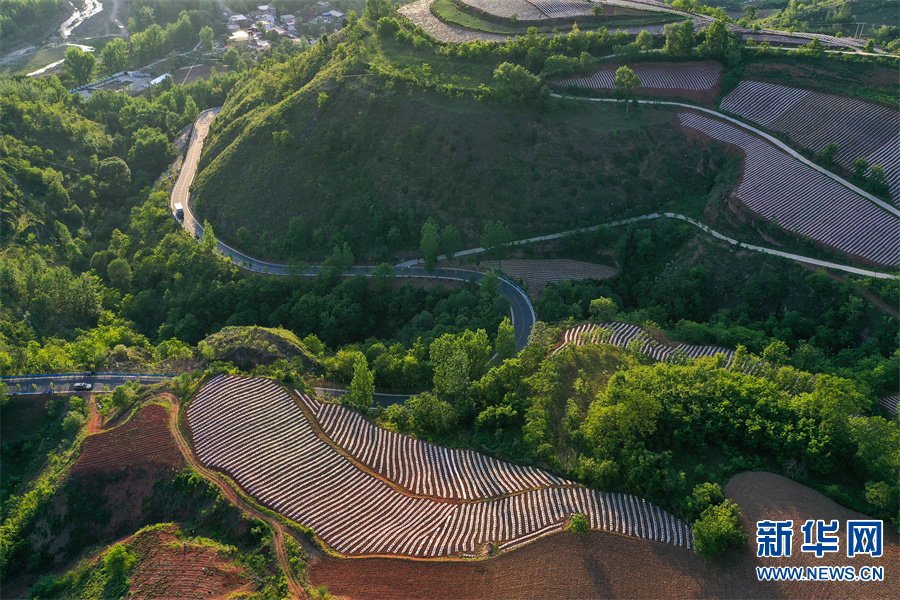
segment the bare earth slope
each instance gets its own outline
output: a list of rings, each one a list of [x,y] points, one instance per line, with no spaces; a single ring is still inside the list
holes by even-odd
[[[820,559],[798,552],[802,538],[798,526],[808,517],[841,520],[865,517],[836,504],[818,492],[780,476],[768,473],[744,473],[733,478],[726,487],[726,494],[741,506],[750,542],[746,548],[715,561],[707,561],[689,550],[595,530],[582,536],[566,532],[547,537],[489,560],[441,562],[378,558],[342,559],[325,556],[310,565],[311,584],[327,586],[332,593],[349,598],[415,599],[540,598],[792,598],[805,599],[846,598],[894,598],[899,574],[897,532],[885,530],[885,555],[879,559],[837,557]],[[885,566],[884,583],[805,582],[788,584],[757,581],[755,566],[869,565]],[[763,519],[794,519],[796,532],[793,557],[763,563],[756,557],[755,521]]]

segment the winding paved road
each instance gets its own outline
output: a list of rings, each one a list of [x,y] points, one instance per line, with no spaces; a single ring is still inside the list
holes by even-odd
[[[183,227],[197,239],[203,239],[203,226],[192,213],[190,205],[190,187],[195,175],[203,144],[212,121],[222,108],[215,108],[202,112],[196,122],[182,168],[170,199],[170,206],[174,214],[174,205],[179,202],[184,208]],[[517,350],[522,350],[527,345],[529,336],[536,320],[534,309],[526,293],[512,281],[502,277],[499,280],[499,291],[511,302],[511,319],[516,335]],[[217,250],[240,267],[251,271],[276,275],[291,275],[316,276],[323,268],[319,266],[311,266],[299,272],[296,267],[259,260],[216,240]],[[430,273],[420,266],[403,264],[393,267],[394,274],[399,277],[481,282],[486,275],[482,272],[453,268],[438,268]],[[353,266],[342,271],[347,275],[373,276],[376,266]]]

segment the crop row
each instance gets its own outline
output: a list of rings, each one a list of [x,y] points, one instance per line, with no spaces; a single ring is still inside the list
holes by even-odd
[[[585,513],[591,527],[691,548],[691,533],[684,523],[662,510],[634,496],[596,492],[580,486],[546,487],[476,503],[414,496],[363,470],[318,436],[303,410],[283,388],[268,380],[219,375],[203,387],[188,407],[187,416],[197,454],[202,463],[230,474],[245,490],[264,504],[303,525],[313,528],[323,541],[344,555],[380,554],[421,557],[473,556],[488,542],[507,549],[561,528],[573,513]],[[418,463],[406,461],[411,469]]]
[[[543,14],[550,18],[561,18],[576,17],[590,15],[593,7],[591,3],[579,0],[528,0],[533,5]]]
[[[642,84],[636,89],[709,91],[719,84],[722,72],[722,66],[718,63],[701,64],[693,63],[668,63],[663,65],[649,64],[638,64],[630,67],[639,78]],[[614,89],[616,73],[616,67],[608,67],[599,70],[589,76],[583,77],[575,77],[564,80],[560,83],[590,89],[609,90]]]
[[[850,98],[756,81],[743,81],[721,102],[721,108],[773,130],[787,134],[798,144],[818,152],[831,142],[838,145],[837,162],[848,169],[858,157],[866,157],[870,165],[881,165],[886,171],[893,200],[900,203],[900,113],[895,109]]]
[[[313,408],[316,419],[328,437],[357,460],[383,477],[418,495],[468,500],[481,499],[506,495],[540,487],[574,485],[569,482],[532,467],[517,465],[501,461],[470,450],[458,450],[433,445],[377,426],[360,414],[336,404],[320,402],[307,396],[302,399],[306,405]]]
[[[701,357],[712,357],[718,354],[725,354],[729,364],[733,355],[733,351],[722,347],[707,345],[693,345],[680,343],[675,346],[671,346],[660,342],[652,338],[644,328],[638,325],[618,322],[610,322],[599,324],[583,324],[570,328],[563,333],[561,345],[556,349],[556,353],[569,344],[579,345],[586,342],[595,344],[601,342],[625,348],[635,340],[639,340],[634,349],[659,361],[668,361],[678,359],[693,359]]]
[[[879,405],[890,415],[895,416],[898,414],[898,404],[900,404],[900,394],[897,394],[889,396],[880,398],[878,401]]]
[[[543,17],[542,13],[533,5],[525,0],[462,0],[463,3],[486,13],[505,18],[515,15],[520,22],[531,21],[537,21]]]
[[[900,220],[868,200],[768,143],[732,125],[694,113],[678,113],[682,127],[694,129],[719,141],[739,147],[745,155],[743,179],[734,193],[750,210],[788,230],[840,250],[879,264],[892,266],[900,264],[900,248],[896,242],[900,237]]]

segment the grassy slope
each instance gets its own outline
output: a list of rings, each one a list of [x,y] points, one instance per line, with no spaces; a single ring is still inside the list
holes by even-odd
[[[796,57],[767,57],[749,63],[743,66],[742,78],[766,81],[786,86],[799,87],[827,93],[857,97],[864,100],[878,102],[897,107],[900,96],[900,83],[898,83],[896,68],[875,65],[859,62],[851,62],[832,60],[819,60]]]
[[[344,230],[343,239],[351,242],[356,259],[383,257],[390,227],[398,227],[403,238],[394,250],[418,247],[420,226],[430,214],[441,224],[453,223],[463,232],[464,244],[477,244],[485,220],[502,219],[517,236],[535,235],[663,208],[686,210],[683,205],[705,199],[715,173],[686,176],[711,158],[688,148],[671,111],[648,108],[626,118],[621,107],[571,103],[549,112],[418,91],[398,94],[368,77],[334,82],[335,60],[310,83],[276,102],[263,98],[275,85],[275,75],[260,72],[229,99],[210,138],[194,188],[201,217],[210,219],[219,235],[252,253],[285,259],[289,221],[300,216],[307,233],[323,227],[317,238],[309,234],[307,258],[331,249],[333,234]],[[359,62],[390,63],[399,69],[425,61],[434,73],[469,86],[488,80],[495,64],[454,62],[429,52],[403,51],[393,41],[369,39]],[[272,131],[288,130],[293,140],[287,149],[273,146]],[[325,90],[330,100],[320,109],[316,98]]]
[[[874,30],[884,25],[897,26],[897,8],[896,3],[882,0],[821,0],[821,1],[804,5],[792,15],[795,22],[806,23],[805,31],[828,33],[842,32],[844,35],[851,36],[855,34],[857,23],[866,23],[864,37],[871,36]],[[829,22],[829,14],[846,4],[849,4],[849,16],[836,23]],[[781,19],[777,11],[775,14],[759,22],[765,25],[777,25]]]

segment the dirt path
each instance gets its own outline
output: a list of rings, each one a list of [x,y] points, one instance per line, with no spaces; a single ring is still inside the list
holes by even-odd
[[[89,411],[87,427],[87,435],[91,435],[100,432],[102,421],[98,409],[95,394],[89,394],[87,398],[87,403]]]
[[[224,479],[221,475],[204,467],[196,458],[189,444],[180,431],[178,424],[179,404],[177,398],[170,394],[161,394],[169,399],[172,403],[169,426],[174,439],[185,460],[199,473],[217,485],[224,496],[235,505],[252,516],[267,522],[272,529],[275,548],[279,563],[286,576],[292,597],[302,599],[308,598],[303,586],[294,573],[285,548],[284,537],[290,534],[281,523],[256,508],[240,496]],[[302,540],[297,540],[302,545],[306,547]]]

